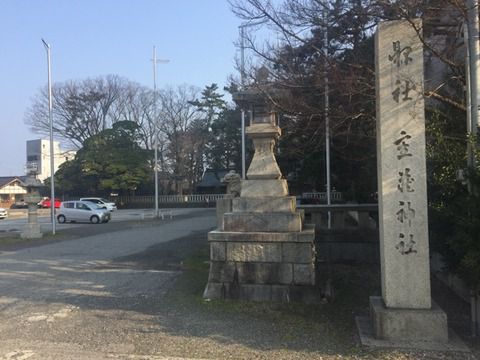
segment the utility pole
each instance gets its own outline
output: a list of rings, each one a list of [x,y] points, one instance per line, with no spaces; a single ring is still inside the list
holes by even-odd
[[[470,87],[471,91],[470,93],[471,99],[472,135],[476,135],[479,124],[480,126],[479,111],[478,87],[480,82],[478,78],[479,74],[480,57],[479,33],[480,27],[479,25],[478,0],[467,0],[468,32],[468,47],[470,62]]]
[[[168,63],[170,60],[157,59],[156,54],[156,48],[157,47],[153,46],[153,60],[152,58],[153,66],[153,110],[154,132],[154,164],[155,198],[155,218],[159,218],[159,209],[158,198],[159,194],[158,183],[158,173],[159,169],[158,158],[158,131],[159,133],[158,125],[158,121],[156,101],[157,94],[156,85],[156,67],[157,63]]]
[[[242,105],[241,114],[241,152],[242,174],[242,179],[245,180],[246,178],[245,152],[245,111]],[[240,73],[241,79],[241,87],[243,91],[245,82],[245,59],[244,55],[245,51],[245,25],[239,27],[240,31],[241,45],[241,75]]]
[[[47,54],[48,81],[48,106],[50,138],[50,178],[51,186],[50,203],[51,217],[52,229],[52,233],[54,236],[56,232],[55,211],[55,196],[54,165],[54,155],[53,132],[53,127],[52,104],[52,98],[51,75],[51,49],[49,44],[43,39],[41,39],[46,50]]]
[[[479,25],[479,15],[478,0],[466,0],[467,10],[467,26],[465,30],[466,45],[467,57],[466,61],[467,95],[467,131],[473,140],[473,143],[469,142],[467,145],[467,164],[468,168],[472,168],[476,166],[476,161],[474,153],[476,146],[478,127],[480,125],[479,110],[478,88],[480,81],[478,78],[480,70],[479,69],[480,54],[479,37],[480,26]],[[470,296],[471,318],[471,333],[475,338],[478,334],[479,310],[477,306],[478,300],[478,293],[472,290]],[[474,190],[469,178],[467,178],[468,189],[471,194]]]
[[[327,205],[330,206],[331,204],[331,185],[330,181],[331,177],[330,170],[330,137],[329,114],[329,83],[327,67],[328,65],[328,49],[329,45],[328,36],[328,0],[324,4],[323,16],[324,38],[323,50],[324,60],[324,98],[325,134],[325,151],[326,173],[326,195]],[[331,229],[331,213],[330,209],[327,213],[327,219],[328,229]]]

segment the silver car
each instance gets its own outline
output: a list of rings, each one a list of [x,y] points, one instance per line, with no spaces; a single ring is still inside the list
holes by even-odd
[[[8,214],[6,209],[2,208],[0,208],[0,219],[3,219],[8,217]]]
[[[100,208],[95,204],[90,202],[80,201],[66,201],[61,204],[60,208],[56,212],[56,216],[59,223],[65,223],[66,221],[75,222],[90,222],[94,224],[103,223],[107,223],[110,219],[110,212],[104,208]]]

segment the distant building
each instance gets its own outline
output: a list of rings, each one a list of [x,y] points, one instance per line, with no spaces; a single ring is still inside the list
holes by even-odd
[[[27,192],[25,181],[26,176],[5,176],[0,178],[0,207],[9,207],[13,204],[22,201]]]
[[[50,167],[50,141],[45,139],[39,139],[37,140],[30,140],[26,142],[26,172],[35,171],[39,180],[43,181],[51,176]],[[75,155],[76,151],[61,151],[60,146],[58,141],[53,141],[54,165],[54,173],[58,170],[59,166],[65,162],[73,159]]]
[[[197,185],[196,189],[196,193],[201,194],[222,194],[226,192],[226,184],[221,181],[228,172],[228,170],[224,169],[218,170],[210,169],[206,169],[199,184]]]

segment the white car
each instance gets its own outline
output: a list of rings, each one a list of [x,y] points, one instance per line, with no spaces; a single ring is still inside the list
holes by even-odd
[[[96,204],[100,207],[103,207],[112,212],[115,210],[117,210],[117,207],[115,203],[110,201],[103,198],[95,197],[89,197],[85,198],[80,198],[80,201],[86,201],[91,202]]]
[[[6,209],[2,208],[0,208],[0,219],[3,219],[8,217],[8,214]]]
[[[66,201],[61,204],[60,209],[57,209],[56,214],[57,221],[60,223],[65,223],[66,221],[75,222],[90,222],[94,224],[105,223],[109,221],[111,217],[110,213],[106,208],[101,208],[95,204],[90,202],[80,201]]]

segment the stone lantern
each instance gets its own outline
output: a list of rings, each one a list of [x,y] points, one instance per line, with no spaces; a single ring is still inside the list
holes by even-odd
[[[42,187],[42,183],[36,178],[36,169],[28,169],[27,177],[25,182],[27,189],[27,195],[23,198],[28,205],[28,220],[26,225],[22,233],[21,232],[21,237],[25,239],[31,239],[42,238],[43,235],[40,228],[40,224],[38,222],[38,203],[41,199],[39,192],[39,188]]]
[[[247,173],[247,179],[241,181],[240,196],[230,199],[231,207],[223,215],[218,229],[209,233],[210,255],[210,268],[209,279],[204,294],[205,299],[223,298],[262,301],[291,301],[314,302],[320,299],[319,292],[315,284],[315,267],[314,226],[303,224],[303,212],[296,209],[296,200],[294,196],[288,196],[287,180],[283,179],[274,154],[274,145],[282,133],[278,125],[276,109],[270,105],[271,101],[257,91],[247,90],[234,95],[234,100],[245,109],[249,109],[252,116],[251,123],[246,129],[246,133],[253,141],[255,152]]]

